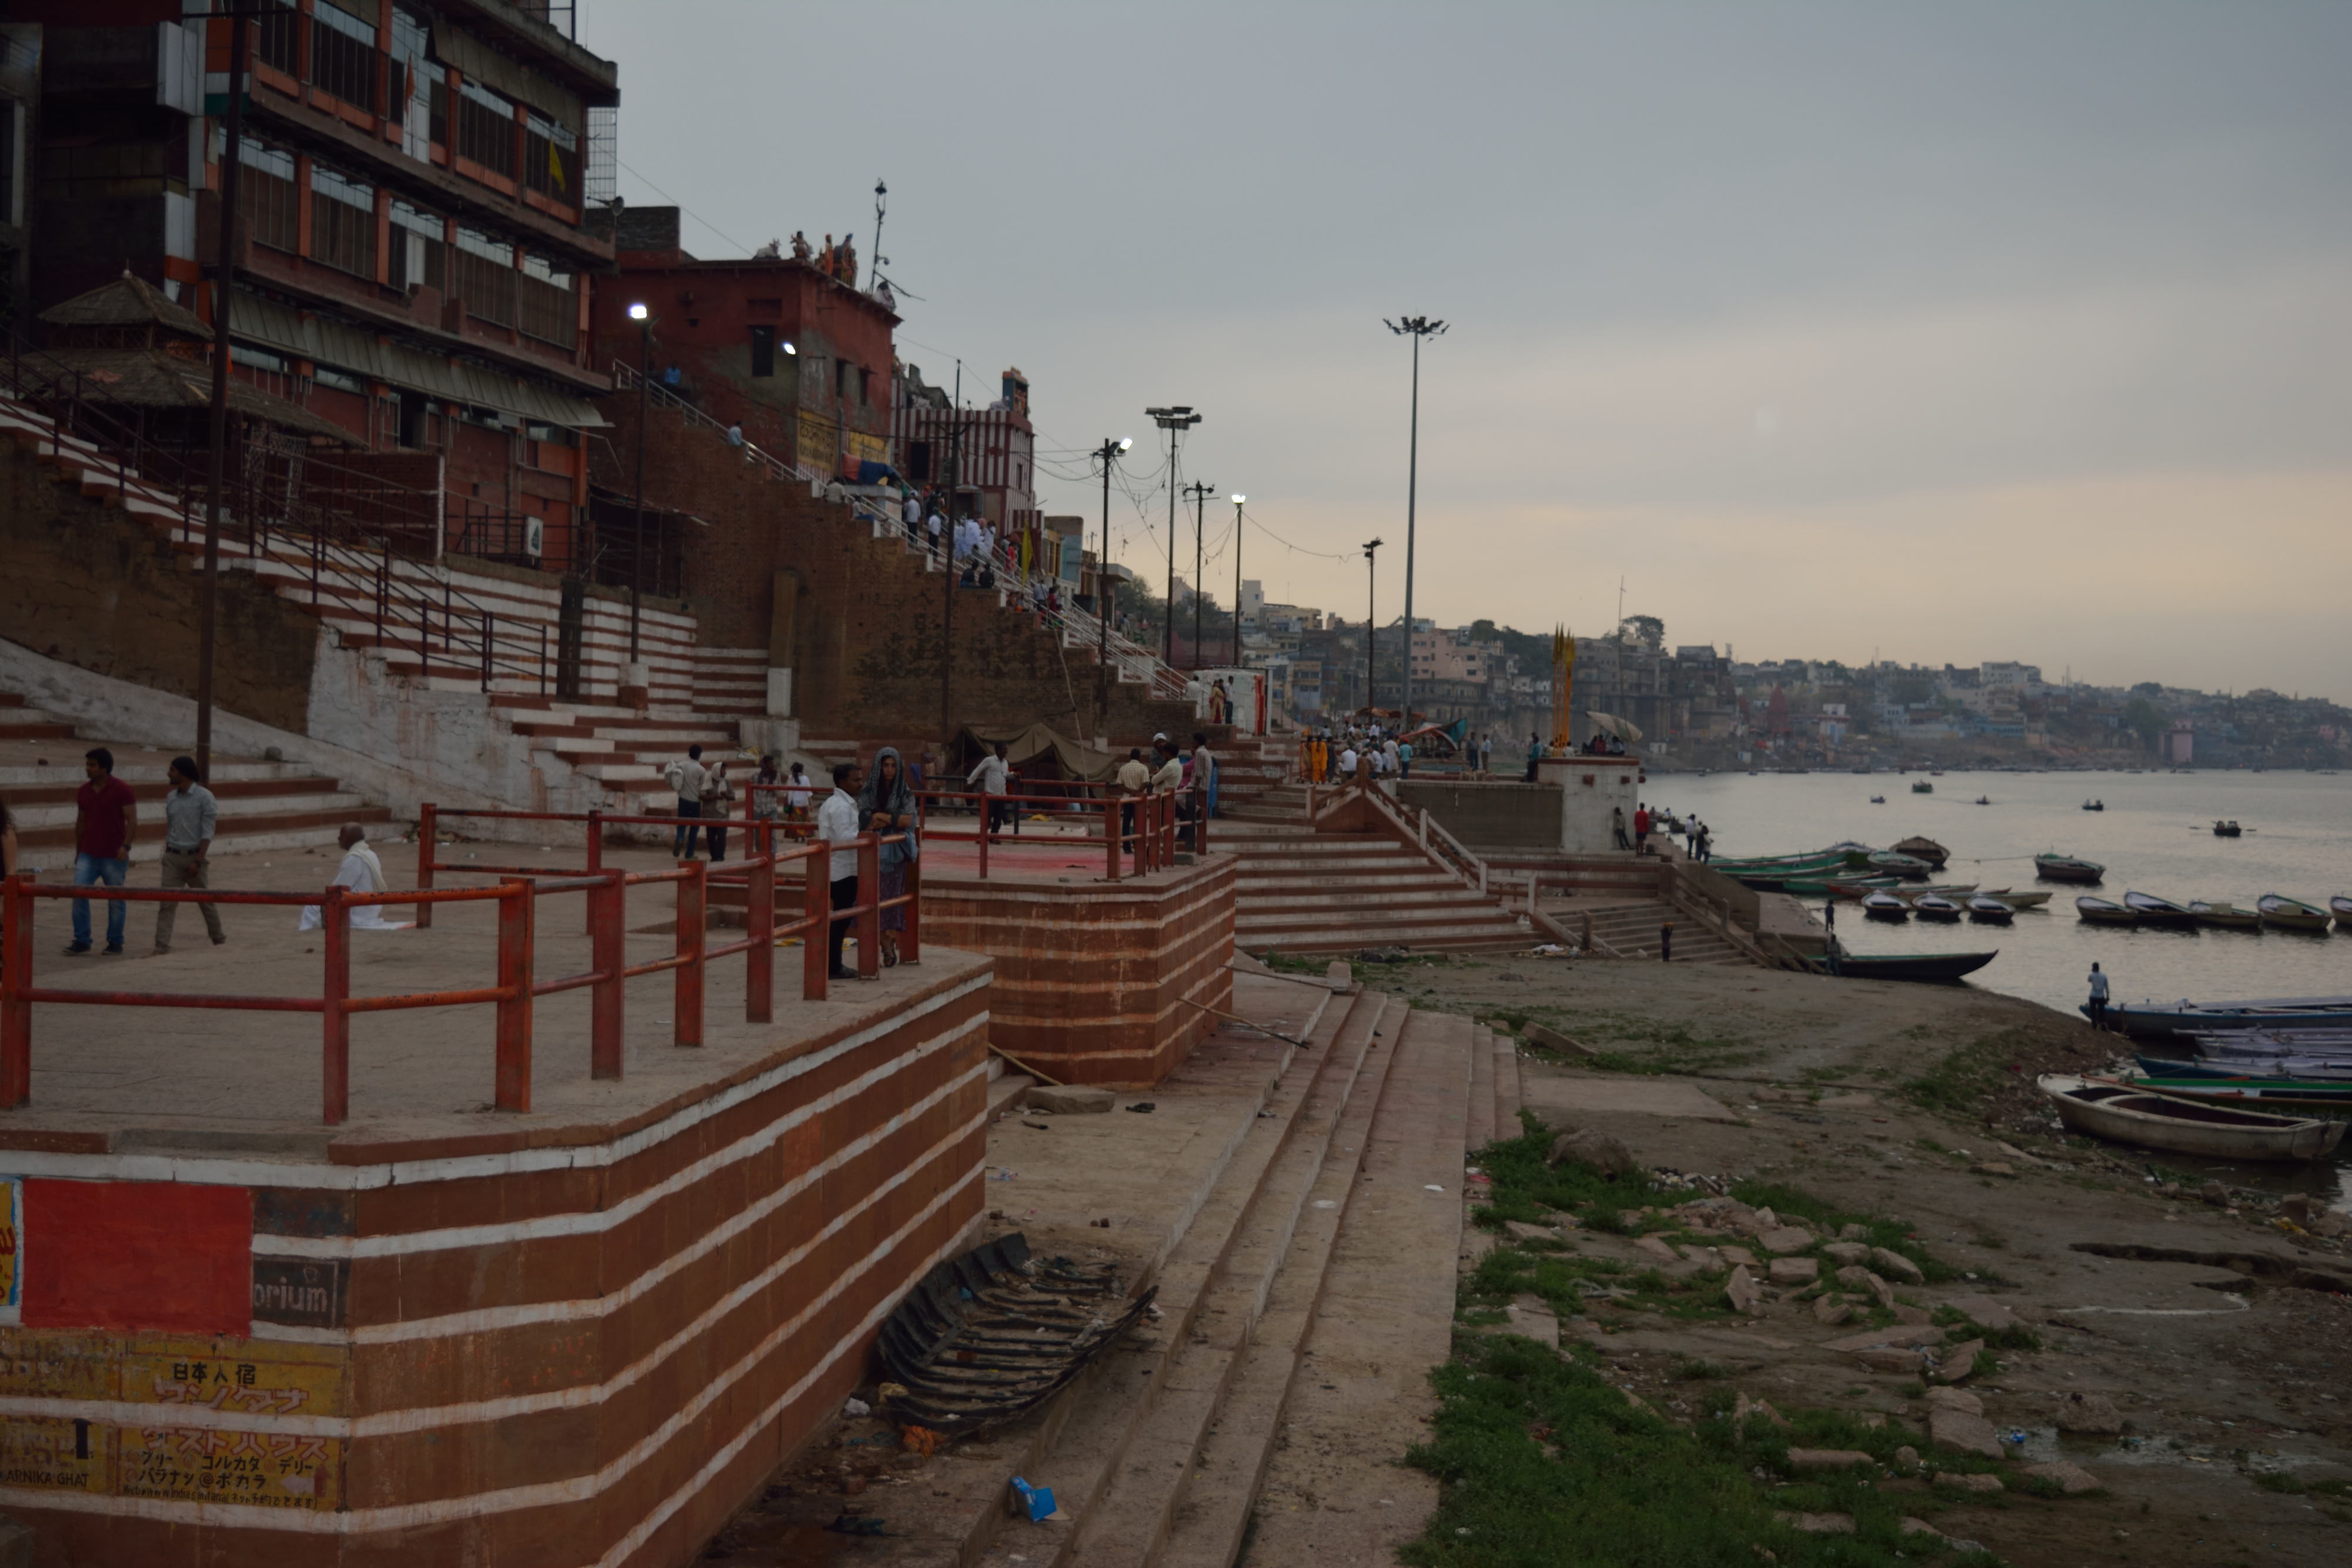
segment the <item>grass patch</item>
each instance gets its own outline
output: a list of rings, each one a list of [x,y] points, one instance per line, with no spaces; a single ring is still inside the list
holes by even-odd
[[[1429,1439],[1407,1458],[1443,1483],[1440,1505],[1424,1535],[1402,1548],[1402,1561],[1418,1568],[1561,1568],[1639,1563],[1650,1568],[1755,1568],[1762,1549],[1790,1568],[1864,1568],[1960,1558],[1899,1531],[1903,1515],[1930,1513],[1942,1506],[1931,1497],[1883,1491],[1874,1469],[1798,1479],[1788,1470],[1787,1451],[1793,1446],[1856,1448],[1891,1465],[1896,1447],[1920,1439],[1898,1422],[1874,1428],[1836,1412],[1791,1412],[1789,1431],[1756,1416],[1742,1430],[1727,1418],[1727,1396],[1692,1427],[1636,1409],[1592,1367],[1524,1340],[1465,1335],[1454,1360],[1432,1375],[1441,1403]],[[1853,1535],[1805,1535],[1773,1519],[1774,1511],[1847,1512],[1857,1524]]]
[[[1734,1184],[1730,1195],[1755,1207],[1770,1207],[1781,1220],[1801,1223],[1824,1240],[1835,1239],[1844,1226],[1854,1225],[1864,1228],[1864,1244],[1883,1248],[1905,1257],[1918,1266],[1930,1284],[1957,1278],[1958,1271],[1937,1260],[1911,1234],[1906,1221],[1843,1209],[1797,1189],[1778,1183],[1749,1181]]]
[[[1598,1052],[1593,1058],[1580,1060],[1580,1065],[1623,1072],[1647,1074],[1684,1074],[1760,1061],[1767,1054],[1744,1039],[1695,1035],[1685,1027],[1606,1012],[1579,1016],[1570,1033]]]
[[[1948,1114],[1975,1114],[1998,1090],[2012,1081],[2006,1065],[2021,1056],[2031,1060],[2040,1046],[2040,1037],[2032,1030],[2013,1028],[1980,1037],[1951,1051],[1926,1072],[1909,1080],[1902,1086],[1906,1095],[1924,1108]]]
[[[2301,1495],[2309,1490],[2305,1483],[2290,1472],[2276,1471],[2257,1473],[2253,1478],[2256,1487],[2266,1491],[2289,1495]]]

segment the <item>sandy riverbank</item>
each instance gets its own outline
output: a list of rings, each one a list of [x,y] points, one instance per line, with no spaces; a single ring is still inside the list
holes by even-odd
[[[2112,1042],[2040,1006],[1968,989],[1831,980],[1738,968],[1522,961],[1359,967],[1360,976],[1438,1009],[1546,1023],[1604,1051],[1607,1064],[1528,1063],[1528,1104],[1551,1123],[1585,1123],[1620,1137],[1646,1166],[1780,1181],[1843,1207],[1895,1216],[1961,1279],[1916,1291],[1923,1306],[1973,1294],[1993,1297],[2039,1336],[2040,1349],[2001,1353],[2000,1372],[1972,1384],[1996,1428],[2028,1433],[2028,1458],[2074,1459],[2103,1483],[2105,1494],[2054,1502],[2014,1495],[1944,1513],[1937,1524],[2023,1564],[2341,1562],[2352,1548],[2352,1506],[2324,1484],[2352,1480],[2351,1263],[2341,1243],[2284,1231],[2258,1196],[2236,1190],[2237,1208],[2162,1195],[2144,1155],[2063,1139],[2037,1102],[2033,1074],[2105,1062]],[[1623,1381],[1664,1412],[1687,1411],[1720,1385],[1790,1406],[1917,1415],[1903,1378],[1872,1372],[1825,1344],[1835,1333],[1790,1300],[1744,1323],[1696,1326],[1601,1305],[1582,1327]],[[2112,1400],[2125,1428],[2116,1435],[2060,1434],[2055,1406],[2078,1391]],[[2273,1260],[2335,1291],[2246,1277],[2230,1259]],[[2207,1260],[2148,1261],[2075,1249],[2084,1244]],[[1719,1383],[1686,1375],[1694,1360],[1718,1367]]]

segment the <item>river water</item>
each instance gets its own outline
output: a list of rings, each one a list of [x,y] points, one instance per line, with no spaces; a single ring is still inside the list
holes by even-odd
[[[1933,795],[1910,793],[1916,774],[1653,775],[1643,789],[1649,803],[1700,816],[1713,830],[1715,853],[1725,858],[1797,852],[1850,839],[1883,848],[1917,833],[1952,852],[1938,883],[2048,889],[2053,896],[2041,910],[2020,913],[2011,927],[1865,921],[1855,904],[1841,904],[1836,931],[1848,950],[1862,953],[1998,951],[1998,957],[1965,982],[2076,1014],[2094,960],[2110,975],[2114,1000],[2213,1000],[2352,994],[2352,931],[2324,936],[2203,929],[2187,932],[2091,925],[2078,920],[2073,899],[2085,892],[2120,902],[2125,890],[2251,907],[2261,894],[2276,891],[2326,909],[2330,894],[2352,894],[2352,777],[2300,772],[2050,773],[1952,771],[1932,779]],[[2163,1155],[2167,1163],[2242,1185],[2311,1191],[2352,1212],[2352,1136],[2324,1167],[2240,1166]],[[2035,881],[2032,853],[2053,850],[2104,863],[2105,881],[2095,889]],[[2242,837],[2215,837],[2215,819],[2238,821]],[[2103,800],[2105,811],[2083,811],[2084,800]]]

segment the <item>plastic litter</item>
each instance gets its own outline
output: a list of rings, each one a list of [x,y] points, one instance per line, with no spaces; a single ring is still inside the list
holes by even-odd
[[[1436,1184],[1425,1184],[1424,1190],[1442,1193],[1445,1190],[1442,1185]]]
[[[1051,1488],[1033,1486],[1021,1477],[1016,1476],[1011,1479],[1012,1500],[1014,1513],[1034,1521],[1042,1521],[1058,1511]]]
[[[845,1416],[850,1417],[863,1417],[872,1414],[872,1406],[861,1399],[851,1397],[845,1404],[843,1410]]]

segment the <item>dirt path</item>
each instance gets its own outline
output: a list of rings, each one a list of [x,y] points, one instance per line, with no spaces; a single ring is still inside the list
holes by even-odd
[[[2143,1155],[2063,1139],[2032,1088],[2035,1072],[2104,1064],[2113,1043],[2041,1007],[1986,993],[1696,967],[1522,961],[1382,967],[1366,977],[1433,1009],[1549,1025],[1603,1052],[1606,1065],[1528,1064],[1528,1103],[1549,1122],[1585,1124],[1621,1138],[1644,1166],[1778,1181],[1844,1207],[1895,1216],[1961,1279],[1912,1291],[1922,1306],[1987,1297],[2032,1330],[2041,1348],[2000,1352],[1999,1372],[1970,1383],[2000,1433],[2024,1432],[2026,1459],[2071,1458],[2093,1473],[2105,1493],[2056,1503],[2010,1495],[1942,1515],[1937,1526],[2021,1564],[2336,1563],[2352,1552],[2352,1262],[2341,1243],[2280,1228],[2270,1198],[2240,1186],[2253,1173],[2153,1171]],[[1918,1415],[1915,1379],[1874,1373],[1824,1343],[1838,1333],[1789,1299],[1745,1322],[1695,1325],[1601,1304],[1582,1325],[1621,1380],[1667,1414],[1693,1411],[1710,1390],[1728,1386],[1783,1405]],[[2112,1436],[2060,1433],[2054,1412],[2073,1394],[2105,1396],[2124,1427]],[[1580,1246],[1624,1246],[1620,1239],[1576,1235]]]

